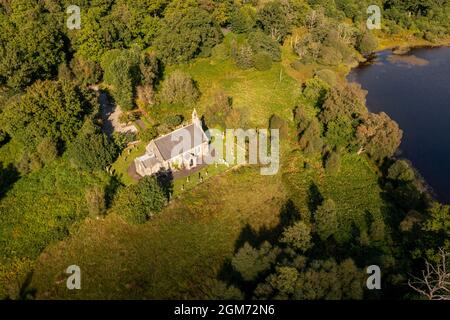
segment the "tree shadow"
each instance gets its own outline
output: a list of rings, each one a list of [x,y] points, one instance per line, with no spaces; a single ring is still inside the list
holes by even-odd
[[[173,193],[173,184],[174,178],[172,170],[168,169],[162,169],[157,173],[156,178],[166,197],[169,200]]]
[[[10,190],[15,182],[20,178],[20,174],[17,169],[13,164],[9,164],[5,167],[4,168],[3,163],[0,162],[0,199]]]
[[[243,247],[245,243],[249,243],[253,248],[258,248],[266,241],[273,245],[277,245],[280,237],[285,228],[293,224],[301,218],[300,212],[299,211],[291,200],[289,200],[280,208],[279,222],[277,225],[271,228],[264,226],[258,230],[256,230],[247,223],[242,229],[235,243],[235,253],[237,253],[241,247]],[[240,274],[236,271],[234,269],[231,264],[231,259],[227,259],[222,266],[218,274],[218,279],[243,290],[243,292],[247,294],[253,291],[254,287],[254,283],[248,283],[242,280]]]
[[[31,287],[31,284],[33,275],[33,271],[29,272],[28,272],[26,277],[20,288],[19,294],[20,300],[31,300],[35,299],[37,289]]]
[[[309,198],[308,204],[308,208],[311,213],[314,213],[321,204],[323,203],[324,199],[319,189],[315,183],[311,181],[311,183],[308,190]]]

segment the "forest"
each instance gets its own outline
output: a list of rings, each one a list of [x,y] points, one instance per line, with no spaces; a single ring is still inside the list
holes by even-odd
[[[443,274],[450,252],[450,206],[435,200],[417,170],[397,153],[404,132],[386,113],[371,113],[366,107],[366,91],[345,78],[350,70],[384,48],[450,45],[450,0],[21,0],[0,0],[0,299],[381,299],[450,299],[450,274]],[[148,175],[136,182],[126,172],[134,157],[142,154],[148,142],[188,122],[194,106],[206,128],[279,128],[281,141],[280,170],[275,176],[261,176],[254,166],[227,168],[213,165],[185,179],[175,180]],[[101,94],[121,108],[120,123],[138,127],[137,133],[106,132]],[[68,291],[65,284],[67,266],[78,264],[83,272],[83,290]],[[366,267],[377,264],[382,271],[382,290],[368,290]],[[368,5],[379,5],[382,13],[381,30],[367,29]],[[80,7],[80,28],[68,28],[68,6]]]

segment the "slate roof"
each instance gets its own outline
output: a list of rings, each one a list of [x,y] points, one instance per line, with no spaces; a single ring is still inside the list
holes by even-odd
[[[146,168],[151,168],[160,161],[155,157],[157,156],[151,156],[147,154],[146,154],[142,156],[137,158],[137,160],[141,162],[144,166]]]
[[[170,159],[177,155],[172,155],[173,148],[182,142],[180,137],[182,133],[180,130],[186,130],[186,133],[189,133],[190,139],[190,149],[194,148],[201,145],[204,142],[208,141],[203,129],[196,124],[193,123],[189,125],[178,129],[164,136],[158,138],[153,141],[157,148],[161,156],[165,161]]]

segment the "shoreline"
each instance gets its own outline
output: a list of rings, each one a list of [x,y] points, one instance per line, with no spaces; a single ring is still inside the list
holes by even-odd
[[[416,49],[432,49],[444,47],[450,47],[450,41],[440,42],[441,43],[431,44],[405,45],[406,46],[395,45],[376,50],[369,57],[364,57],[365,61],[362,61],[355,66],[350,66],[344,77],[347,82],[353,82],[360,83],[349,79],[351,72],[360,67],[370,65],[378,56],[381,52],[391,51],[390,56],[404,56],[410,54],[410,52]],[[423,192],[434,201],[445,205],[450,203],[440,199],[432,186],[424,177],[418,169],[409,158],[401,156],[402,150],[400,145],[392,159],[397,160],[406,160],[414,171],[416,176],[414,182],[419,190]],[[394,50],[398,48],[404,50],[399,53],[395,53]],[[369,112],[372,112],[369,107],[366,101],[366,107]]]

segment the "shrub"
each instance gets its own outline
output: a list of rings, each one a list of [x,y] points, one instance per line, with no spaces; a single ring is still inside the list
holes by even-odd
[[[181,115],[171,115],[165,118],[165,122],[170,128],[174,128],[182,124],[184,117]]]
[[[414,180],[415,176],[415,174],[413,170],[407,161],[403,160],[397,160],[394,164],[390,166],[388,170],[388,174],[387,176],[389,179],[403,181],[410,181]]]
[[[114,204],[115,212],[129,222],[139,224],[144,223],[156,213],[160,212],[167,202],[166,193],[164,189],[154,176],[146,176],[140,180],[138,184],[129,186],[120,190]]]
[[[271,68],[272,64],[272,59],[269,54],[264,52],[259,52],[261,53],[257,53],[254,57],[254,66],[257,70],[261,71],[268,70]]]
[[[163,82],[161,92],[161,100],[166,103],[174,104],[179,103],[190,105],[194,103],[199,97],[199,92],[194,82],[190,76],[178,70],[174,72]]]
[[[330,237],[338,232],[338,219],[337,215],[335,202],[331,199],[326,199],[323,204],[318,207],[314,215],[315,219],[315,226],[318,234],[320,238],[324,241]]]
[[[248,44],[244,44],[238,48],[235,59],[236,61],[236,66],[241,69],[248,69],[253,67],[254,63],[254,54],[252,49]]]
[[[232,31],[236,33],[246,33],[250,31],[256,24],[256,20],[255,15],[251,8],[244,7],[242,8],[238,8],[233,11],[230,18],[230,26]]]
[[[148,85],[144,85],[142,86],[138,86],[137,89],[137,98],[139,102],[145,105],[153,105],[155,102],[155,92],[152,86]]]
[[[367,55],[371,53],[377,48],[378,44],[377,40],[369,31],[365,31],[359,38],[357,43],[357,47],[358,51],[362,53],[363,55]]]
[[[249,36],[249,41],[248,39],[249,44],[254,52],[261,52],[261,51],[266,53],[270,56],[273,61],[281,61],[281,51],[278,42],[274,40],[267,35],[260,31],[252,32]]]
[[[158,131],[156,127],[154,126],[150,126],[152,127],[147,128],[140,132],[140,139],[144,141],[145,142],[150,142],[150,141],[158,136]]]
[[[55,160],[56,159],[58,155],[58,151],[56,143],[49,138],[44,138],[37,147],[37,150],[39,157],[44,164],[48,164]]]
[[[337,78],[335,72],[329,69],[322,69],[318,71],[316,71],[315,76],[324,81],[331,87],[332,87],[336,86],[337,82]]]

